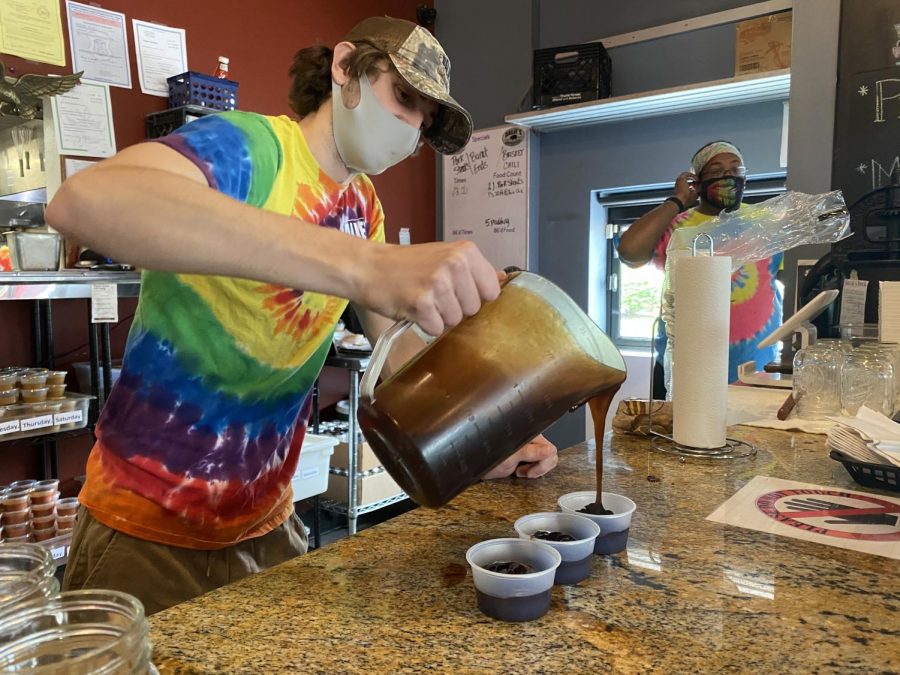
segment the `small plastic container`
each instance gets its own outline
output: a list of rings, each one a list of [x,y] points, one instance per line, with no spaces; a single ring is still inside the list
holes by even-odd
[[[7,406],[5,417],[9,419],[19,419],[32,416],[31,406],[23,404],[15,404],[17,405]],[[5,438],[10,438],[14,436],[8,436]]]
[[[543,512],[523,516],[515,522],[514,527],[521,539],[541,541],[560,552],[561,562],[556,571],[554,583],[558,585],[576,584],[590,576],[591,563],[596,539],[601,533],[600,525],[580,515],[556,512]],[[573,541],[555,541],[535,536],[539,532],[557,532],[571,536]]]
[[[38,517],[34,516],[32,518],[32,530],[41,530],[51,528],[55,528],[56,522],[56,516],[53,514]]]
[[[27,508],[16,511],[4,511],[2,518],[3,525],[15,525],[27,522],[32,516],[32,512]]]
[[[66,591],[46,600],[28,602],[0,616],[0,663],[10,672],[35,672],[60,673],[149,673],[151,648],[148,636],[149,629],[141,602],[128,594],[107,590]]]
[[[4,389],[0,386],[0,405],[11,405],[17,403],[19,395],[19,390],[16,388],[10,388]]]
[[[47,382],[48,376],[48,372],[44,371],[28,370],[19,373],[19,385],[21,390],[30,390],[44,388]]]
[[[35,519],[48,516],[55,514],[56,503],[52,502],[47,503],[39,504],[32,504],[30,510],[32,515]]]
[[[52,504],[56,502],[59,496],[59,492],[52,487],[46,487],[48,488],[37,489],[37,488],[32,491],[30,495],[30,501],[31,505],[40,504]]]
[[[30,489],[26,490],[12,490],[3,497],[3,511],[6,512],[27,510],[30,504]]]
[[[47,384],[50,385],[64,385],[67,375],[67,371],[58,370],[58,371],[48,371]]]
[[[46,541],[52,539],[57,535],[57,530],[54,526],[47,529],[37,530],[32,530],[31,536],[34,542],[39,542]]]
[[[16,538],[22,536],[27,536],[30,529],[30,521],[26,520],[24,523],[8,523],[4,525],[4,532],[7,538]]]
[[[17,387],[18,379],[18,371],[12,372],[0,371],[0,390],[5,390],[15,388]]]
[[[65,399],[66,384],[47,384],[48,392],[48,399]]]
[[[4,533],[4,543],[26,543],[29,539],[29,535],[27,534],[15,537],[6,536],[6,533]]]
[[[24,388],[20,389],[20,393],[23,403],[37,403],[46,401],[49,392],[49,388],[45,386],[32,388]]]
[[[626,497],[612,493],[602,492],[602,499],[603,505],[614,513],[610,515],[598,515],[583,513],[579,510],[596,501],[596,491],[581,491],[565,494],[559,498],[558,503],[561,511],[565,513],[572,513],[588,518],[599,525],[601,529],[601,533],[596,540],[594,552],[600,555],[610,554],[619,552],[626,549],[632,515],[636,509],[636,504]]]
[[[466,559],[472,569],[479,610],[488,616],[504,621],[517,622],[533,620],[542,616],[549,610],[551,590],[554,583],[555,573],[561,562],[561,557],[558,551],[545,543],[517,538],[502,538],[481,542],[468,549]],[[524,565],[536,571],[522,574],[511,574],[489,570],[485,568],[495,562],[510,562]]]
[[[37,481],[33,479],[22,479],[24,480],[19,480],[12,483],[8,486],[10,491],[14,491],[26,489],[31,490]]]
[[[75,518],[79,504],[77,497],[70,497],[68,498],[60,499],[56,504],[56,511],[58,518],[62,518],[70,516]]]
[[[50,489],[48,490],[54,491],[58,490],[60,479],[52,478],[48,479],[40,480],[36,481],[32,487],[34,491],[45,490]]]
[[[58,530],[69,530],[73,529],[76,521],[77,515],[65,516],[56,515],[56,526]]]

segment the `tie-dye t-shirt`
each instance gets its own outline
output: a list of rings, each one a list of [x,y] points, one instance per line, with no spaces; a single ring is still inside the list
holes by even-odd
[[[121,376],[112,390],[96,429],[97,441],[88,459],[87,480],[79,498],[97,520],[125,534],[160,543],[198,549],[216,549],[267,533],[284,522],[293,511],[290,481],[296,469],[310,409],[311,389],[327,354],[335,326],[347,303],[345,299],[235,278],[148,272],[143,273],[140,300],[128,338]],[[383,213],[372,184],[364,175],[343,186],[333,181],[319,168],[295,120],[232,111],[202,118],[159,140],[191,160],[204,172],[211,187],[248,204],[370,240],[383,241]]]
[[[729,359],[729,382],[738,381],[738,367],[743,363],[755,360],[758,370],[777,358],[777,345],[761,349],[755,346],[782,323],[782,291],[776,277],[782,263],[782,253],[768,259],[744,265],[732,274]],[[665,268],[666,250],[674,228],[698,226],[714,217],[693,209],[677,215],[655,247],[653,261],[661,270]],[[661,328],[657,343],[657,354],[662,354],[665,348],[665,333]]]

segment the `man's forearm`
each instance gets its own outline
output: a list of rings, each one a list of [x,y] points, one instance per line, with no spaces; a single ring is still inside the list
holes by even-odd
[[[96,167],[65,182],[47,209],[47,222],[65,235],[114,258],[146,268],[173,272],[235,276],[347,297],[351,297],[355,273],[362,265],[361,240],[328,228],[324,228],[243,204],[203,185],[164,169],[124,166]]]

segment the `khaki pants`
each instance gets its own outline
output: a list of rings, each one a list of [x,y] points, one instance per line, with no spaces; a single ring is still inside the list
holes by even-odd
[[[63,584],[64,591],[92,588],[118,590],[132,594],[142,602],[149,615],[293,558],[307,551],[307,537],[303,524],[295,513],[285,523],[268,534],[223,549],[208,551],[183,548],[154,543],[132,537],[110,528],[95,520],[84,507],[80,508]]]

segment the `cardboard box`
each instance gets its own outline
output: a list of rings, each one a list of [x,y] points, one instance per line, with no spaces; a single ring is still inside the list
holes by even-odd
[[[745,75],[789,68],[791,60],[791,40],[792,12],[788,11],[739,22],[736,27],[735,75]]]
[[[395,496],[403,491],[385,470],[362,476],[357,479],[358,506],[365,506]],[[324,496],[325,498],[346,504],[347,500],[348,480],[346,476],[331,474],[329,476],[328,488]]]
[[[357,471],[364,472],[380,467],[381,463],[375,455],[368,442],[363,441],[358,447],[358,462]],[[348,469],[348,463],[349,447],[348,443],[341,441],[335,447],[331,465],[337,468]]]

